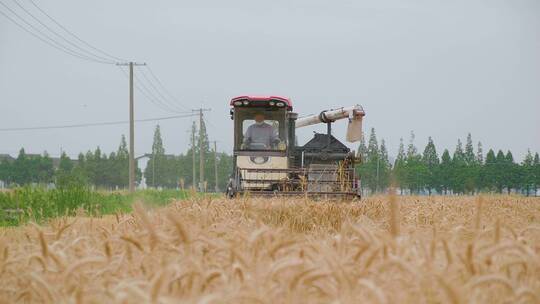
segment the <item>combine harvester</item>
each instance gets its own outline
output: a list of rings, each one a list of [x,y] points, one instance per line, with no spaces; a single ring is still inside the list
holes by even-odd
[[[234,151],[233,172],[226,190],[229,198],[248,193],[252,195],[305,195],[321,197],[334,197],[347,199],[360,198],[360,182],[354,166],[360,161],[351,150],[331,134],[332,123],[341,119],[348,119],[347,142],[360,141],[362,134],[362,120],[365,113],[360,105],[324,111],[319,114],[298,118],[298,114],[293,112],[292,104],[289,98],[274,96],[240,96],[232,99],[230,103],[231,108],[230,112],[231,118],[234,122]],[[313,138],[303,146],[297,146],[296,129],[317,124],[327,124],[327,134],[315,133]]]

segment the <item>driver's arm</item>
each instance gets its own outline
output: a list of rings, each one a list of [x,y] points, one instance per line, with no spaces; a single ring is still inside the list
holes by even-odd
[[[249,144],[251,141],[252,134],[251,129],[252,129],[251,126],[249,126],[246,131],[244,135],[243,142],[242,144],[245,145]]]
[[[278,144],[280,141],[278,130],[273,126],[272,125],[271,139],[271,143],[274,144]]]

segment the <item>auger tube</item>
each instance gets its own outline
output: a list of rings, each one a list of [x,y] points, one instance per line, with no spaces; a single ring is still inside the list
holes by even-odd
[[[348,118],[355,119],[359,119],[365,115],[363,108],[359,105],[353,105],[355,106],[344,107],[337,109],[323,111],[319,114],[302,117],[298,118],[295,124],[295,128],[299,128],[303,127],[317,124],[322,123],[329,123],[333,122],[337,120]]]

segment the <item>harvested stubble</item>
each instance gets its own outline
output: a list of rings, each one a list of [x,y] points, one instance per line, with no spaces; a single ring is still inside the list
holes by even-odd
[[[391,209],[388,203],[395,198],[380,196],[349,204],[295,200],[238,199],[233,201],[206,198],[177,202],[165,208],[146,210],[139,205],[132,214],[94,218],[82,217],[57,219],[46,226],[31,225],[1,230],[0,241],[0,302],[143,303],[302,303],[540,303],[540,199],[503,196],[485,197],[480,201],[473,197],[397,197]]]

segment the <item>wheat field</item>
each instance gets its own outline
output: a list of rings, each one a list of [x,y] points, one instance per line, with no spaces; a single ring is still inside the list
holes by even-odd
[[[514,196],[458,197],[401,197],[379,196],[352,203],[341,203],[300,199],[270,199],[242,198],[232,201],[220,198],[200,198],[175,202],[163,208],[149,209],[139,203],[133,213],[93,218],[81,214],[76,217],[56,219],[44,225],[33,224],[0,230],[0,302],[45,303],[382,303],[540,303],[540,199]]]

